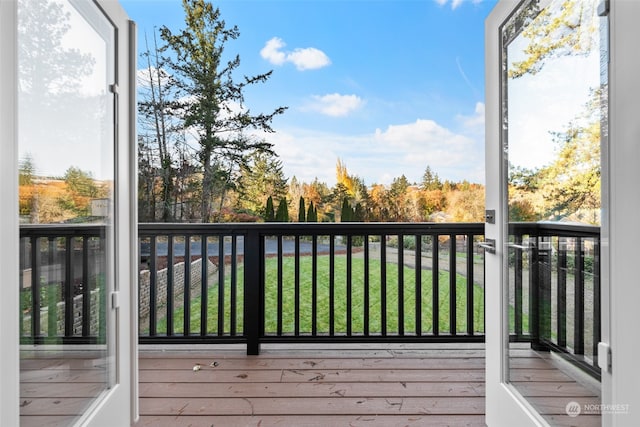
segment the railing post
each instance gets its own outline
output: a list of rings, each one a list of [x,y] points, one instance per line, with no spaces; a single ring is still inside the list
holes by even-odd
[[[65,240],[65,272],[63,298],[65,302],[64,327],[64,337],[67,338],[74,335],[74,264],[74,237],[68,236]]]
[[[91,307],[91,287],[89,283],[90,278],[89,271],[89,243],[90,237],[84,235],[82,238],[82,337],[89,337],[91,332],[91,322],[92,318]]]
[[[41,251],[40,246],[41,238],[36,236],[31,236],[31,265],[32,269],[31,286],[30,292],[31,292],[31,343],[34,343],[39,337],[41,332],[40,317],[40,307],[41,303],[40,298],[40,277],[42,265]]]
[[[532,311],[536,317],[534,322],[535,334],[533,334],[532,349],[539,351],[549,351],[548,346],[543,343],[544,339],[549,340],[551,335],[551,252],[551,242],[542,237],[536,237],[536,246],[533,250],[535,254],[534,258],[535,262],[530,268],[536,272],[537,277],[535,281],[529,284],[534,283],[533,295],[536,296]]]
[[[449,331],[450,335],[455,336],[457,333],[457,316],[456,309],[457,311],[456,278],[456,252],[457,248],[456,235],[451,233],[449,236]]]
[[[517,338],[521,338],[524,334],[523,329],[523,268],[523,251],[516,248],[513,249],[514,256],[514,313],[514,332]],[[514,237],[514,241],[515,245],[523,246],[522,235],[517,233]],[[529,323],[527,333],[531,334],[533,324]],[[528,254],[530,263],[529,270],[531,272],[532,254]]]
[[[538,236],[529,235],[529,240],[535,242],[530,251],[529,266],[529,328],[531,339],[531,345],[534,350],[538,350],[540,346],[539,344],[540,330],[539,314],[540,280],[539,275],[540,271],[539,264],[540,262],[539,257]]]
[[[601,264],[600,241],[597,237],[594,241],[594,251],[593,258],[594,256],[593,271],[593,293],[594,297],[593,308],[593,336],[592,343],[593,347],[592,351],[593,357],[593,365],[594,367],[598,366],[598,357],[599,357],[597,349],[601,338],[601,293],[600,268]]]
[[[583,355],[584,351],[585,326],[584,305],[585,301],[584,292],[584,274],[583,239],[579,237],[576,238],[575,257],[575,271],[574,275],[575,279],[574,306],[574,354]]]
[[[567,306],[567,239],[559,237],[558,250],[557,275],[557,342],[559,347],[567,347],[567,330],[566,326]]]
[[[551,290],[552,274],[552,241],[550,237],[539,239],[539,265],[540,271],[539,275],[540,281],[539,296],[539,340],[551,340],[551,319],[552,303],[551,298],[552,294]],[[549,349],[545,346],[544,351]]]
[[[262,286],[263,270],[263,259],[261,259],[261,248],[260,235],[257,230],[250,229],[245,237],[244,254],[245,267],[244,272],[244,332],[247,342],[247,355],[258,355],[260,351],[260,343],[262,320],[262,315],[264,304],[262,300],[263,296]]]

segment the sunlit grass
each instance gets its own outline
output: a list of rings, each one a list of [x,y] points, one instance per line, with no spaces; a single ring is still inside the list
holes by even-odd
[[[365,264],[363,258],[353,257],[351,267],[351,301],[347,297],[347,255],[336,255],[334,259],[333,298],[330,289],[330,257],[326,255],[317,256],[316,279],[316,333],[325,334],[331,331],[330,309],[333,304],[333,331],[338,334],[347,332],[347,323],[351,321],[351,334],[362,334],[364,330],[365,282]],[[380,261],[371,259],[369,263],[369,295],[368,299],[369,317],[368,322],[369,334],[382,333],[382,312],[386,315],[386,333],[396,334],[402,324],[404,329],[406,335],[416,334],[416,269],[405,266],[403,270],[403,280],[400,285],[398,264],[386,263],[386,284],[384,294]],[[298,326],[300,333],[311,333],[313,318],[313,268],[312,257],[300,257],[299,274],[299,309]],[[282,332],[292,334],[295,329],[295,257],[283,257],[282,262]],[[265,333],[272,334],[278,330],[278,266],[276,258],[268,258],[266,262],[265,317]],[[421,270],[420,314],[421,333],[433,333],[433,276],[431,270]],[[450,276],[448,272],[440,272],[438,291],[438,330],[441,334],[450,332]],[[467,329],[467,278],[457,275],[455,279],[455,290],[456,332],[465,333]],[[210,286],[207,302],[207,334],[218,334],[219,288],[216,283]],[[473,304],[474,332],[482,333],[484,329],[484,291],[479,285],[473,285]],[[237,331],[243,331],[243,287],[244,265],[238,265],[236,291],[236,313]],[[224,322],[222,333],[230,333],[231,289],[230,273],[226,272],[223,290]],[[190,306],[190,328],[193,334],[200,330],[202,299],[198,296],[192,299]],[[174,310],[174,333],[183,334],[184,310],[180,307]],[[166,331],[166,318],[158,320],[158,332]],[[403,313],[400,317],[399,294],[403,295]],[[350,320],[347,315],[349,306],[351,310]]]

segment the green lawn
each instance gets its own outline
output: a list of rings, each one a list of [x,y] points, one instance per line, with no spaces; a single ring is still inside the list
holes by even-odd
[[[398,314],[398,265],[387,262],[386,281],[386,321],[387,333],[392,334],[398,331],[398,325],[403,323],[405,334],[415,333],[416,322],[415,269],[404,266],[404,316],[400,320]],[[329,286],[330,257],[325,255],[317,257],[317,333],[326,333],[330,331],[330,306],[331,302]],[[347,329],[347,322],[346,255],[336,255],[334,269],[334,329],[336,333],[344,333]],[[352,333],[361,334],[364,328],[364,259],[354,257],[352,261],[351,318]],[[376,260],[369,260],[369,333],[381,332],[382,308],[381,263]],[[300,262],[300,333],[311,332],[312,316],[312,257],[301,257]],[[282,327],[284,333],[293,333],[295,320],[294,257],[284,257],[283,262],[283,281],[282,298],[283,302]],[[278,297],[277,280],[278,270],[276,258],[268,258],[266,268],[267,283],[265,294],[265,329],[268,334],[277,331],[277,305]],[[433,279],[431,270],[422,270],[421,315],[422,333],[433,331],[432,308]],[[449,317],[449,272],[441,272],[439,279],[439,332],[446,333],[450,332]],[[456,331],[466,332],[466,311],[467,287],[466,278],[458,275],[456,279]],[[208,332],[215,335],[218,331],[218,285],[210,286],[207,304]],[[475,284],[473,290],[474,331],[482,333],[484,329],[484,290]],[[243,281],[244,265],[239,265],[237,291],[237,330],[242,331],[243,313]],[[191,302],[190,330],[195,332],[200,330],[201,297],[194,297]],[[230,305],[230,279],[228,273],[224,285],[225,333],[229,333]],[[174,333],[183,333],[183,308],[176,308],[174,316]],[[166,322],[164,318],[158,321],[158,333],[166,333]]]

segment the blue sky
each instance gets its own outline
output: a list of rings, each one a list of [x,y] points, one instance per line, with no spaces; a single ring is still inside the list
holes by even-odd
[[[241,37],[227,44],[226,52],[240,54],[241,64],[237,78],[273,70],[273,74],[266,84],[256,85],[247,92],[246,104],[254,113],[271,111],[278,106],[289,106],[285,114],[276,118],[272,124],[276,132],[265,136],[282,160],[286,176],[309,182],[316,177],[330,185],[335,184],[335,167],[338,157],[347,165],[349,173],[363,178],[367,184],[386,184],[403,174],[411,181],[419,182],[427,164],[443,179],[484,183],[484,22],[496,0],[220,0],[215,2],[228,26],[238,25]],[[175,30],[185,27],[180,0],[120,0],[130,17],[138,23],[140,49],[144,44],[144,34],[151,35],[156,27],[164,25]]]

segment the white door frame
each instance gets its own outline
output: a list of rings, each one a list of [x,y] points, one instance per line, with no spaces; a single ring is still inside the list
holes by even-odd
[[[608,249],[608,284],[610,291],[610,300],[602,300],[603,307],[607,305],[610,311],[610,330],[602,332],[602,341],[610,343],[612,351],[612,372],[603,373],[604,404],[614,404],[609,414],[605,414],[603,425],[621,426],[640,425],[640,395],[637,391],[640,383],[640,368],[637,362],[640,351],[640,341],[637,337],[637,332],[640,292],[638,261],[640,234],[638,215],[640,211],[640,195],[638,188],[640,177],[640,56],[638,48],[640,37],[640,2],[632,0],[612,0],[610,6],[609,139],[609,168],[607,190],[609,198],[609,228],[603,238],[603,247]],[[624,408],[615,405],[628,405],[626,414]]]
[[[603,205],[601,239],[601,314],[604,320],[600,340],[611,347],[612,369],[602,369],[602,426],[640,425],[640,394],[636,392],[640,381],[640,368],[637,362],[640,344],[635,332],[640,294],[638,263],[640,232],[638,217],[640,210],[640,113],[640,56],[637,45],[640,38],[640,2],[632,0],[609,0],[609,143],[603,150],[602,183]],[[488,426],[541,425],[546,424],[527,403],[516,397],[511,386],[504,382],[505,376],[504,356],[507,349],[505,328],[507,323],[503,302],[501,258],[505,252],[504,244],[497,244],[496,255],[486,255],[486,421]],[[486,155],[487,209],[495,209],[495,224],[485,224],[485,236],[498,242],[505,242],[502,211],[500,205],[504,188],[489,183],[503,183],[500,149],[500,42],[498,29],[519,2],[514,0],[501,0],[487,19],[485,27]]]
[[[525,426],[545,425],[542,419],[534,415],[535,411],[525,402],[517,398],[512,386],[505,382],[506,368],[504,363],[508,349],[507,335],[508,321],[503,303],[506,299],[503,295],[503,275],[502,256],[506,252],[503,222],[504,214],[502,209],[503,179],[502,155],[500,155],[501,135],[500,137],[501,86],[500,82],[501,48],[499,28],[519,2],[514,0],[503,0],[496,5],[487,19],[485,25],[485,156],[486,178],[486,208],[495,210],[494,223],[485,223],[485,239],[494,239],[496,243],[495,254],[485,253],[485,321],[486,355],[486,422],[488,426]],[[498,185],[490,185],[490,183],[501,183]]]
[[[118,104],[117,114],[116,179],[115,195],[116,257],[115,295],[111,297],[117,304],[113,330],[118,338],[115,348],[115,385],[104,398],[91,407],[79,421],[77,425],[96,426],[132,425],[138,418],[137,389],[137,205],[136,197],[137,179],[135,119],[136,115],[135,91],[136,35],[135,25],[116,0],[94,0],[116,27]],[[0,426],[19,426],[19,295],[18,289],[19,273],[18,168],[17,112],[17,0],[0,0],[0,198],[0,226],[2,241],[0,248],[0,280],[3,286],[0,302],[0,340],[2,347],[0,354]]]
[[[18,151],[16,135],[17,75],[16,63],[17,59],[17,9],[15,1],[2,1],[0,3],[0,180],[0,234],[2,242],[0,246],[0,283],[2,283],[2,298],[0,298],[0,340],[3,344],[0,353],[0,426],[19,426],[19,371],[20,367],[19,354],[19,232],[18,209]]]
[[[112,303],[117,305],[113,332],[117,332],[115,386],[110,390],[109,395],[97,402],[79,422],[79,425],[96,427],[101,426],[108,427],[126,423],[133,424],[138,418],[138,366],[137,350],[138,334],[137,261],[138,257],[137,218],[137,140],[135,127],[136,121],[136,62],[137,54],[135,26],[117,0],[94,0],[116,27],[116,51],[118,98],[116,137],[116,154],[115,223],[116,227],[115,244],[115,290],[118,295],[112,295]]]

